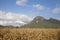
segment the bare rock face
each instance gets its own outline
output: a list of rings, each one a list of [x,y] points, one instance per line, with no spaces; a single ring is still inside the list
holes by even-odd
[[[37,17],[36,16],[34,20],[44,20],[44,17],[38,16]]]
[[[45,20],[44,17],[38,16],[34,18],[32,22],[38,23]]]

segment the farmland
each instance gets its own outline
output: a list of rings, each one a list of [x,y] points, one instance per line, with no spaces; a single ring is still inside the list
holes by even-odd
[[[0,40],[60,40],[60,29],[48,29],[40,28],[42,29],[38,28],[1,28],[0,31]]]

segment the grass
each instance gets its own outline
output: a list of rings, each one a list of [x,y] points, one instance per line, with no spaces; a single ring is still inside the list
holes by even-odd
[[[60,29],[47,29],[41,28],[43,29],[37,28],[1,28],[0,31],[0,40],[60,40]]]

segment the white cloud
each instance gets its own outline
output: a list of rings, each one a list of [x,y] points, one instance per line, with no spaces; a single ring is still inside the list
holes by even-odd
[[[53,13],[60,13],[60,6],[55,6],[57,7],[53,9]]]
[[[33,7],[39,10],[44,10],[46,8],[44,6],[39,4],[34,4],[36,5],[32,5]]]
[[[1,18],[4,16],[2,15],[6,13],[0,10],[0,18]]]
[[[17,0],[16,3],[17,5],[22,6],[26,5],[26,4],[28,0]]]
[[[19,14],[11,12],[6,12],[8,13],[1,11],[0,12],[0,25],[20,25],[18,26],[23,25],[31,21],[33,19],[27,16],[28,15]],[[5,13],[5,14],[4,15],[4,13]]]

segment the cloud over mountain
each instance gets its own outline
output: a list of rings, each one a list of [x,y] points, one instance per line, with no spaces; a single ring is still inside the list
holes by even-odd
[[[38,4],[31,5],[33,6],[33,7],[39,10],[44,10],[46,8],[42,5]]]
[[[57,6],[53,9],[53,13],[60,13],[60,5],[58,6]]]
[[[19,26],[25,24],[31,21],[33,19],[27,16],[28,15],[19,14],[11,12],[8,12],[0,11],[0,25],[12,25],[16,26],[14,25]]]

